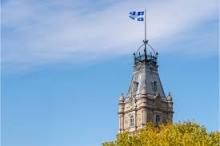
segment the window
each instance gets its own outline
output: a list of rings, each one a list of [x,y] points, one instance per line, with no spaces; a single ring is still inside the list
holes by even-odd
[[[138,82],[134,81],[133,84],[133,94],[136,94],[138,87]]]
[[[151,82],[152,88],[152,89],[155,93],[157,90],[157,83],[158,82],[155,81]]]
[[[156,124],[159,124],[160,122],[160,116],[158,115],[156,115]]]
[[[134,127],[134,116],[132,114],[130,117],[130,127]]]

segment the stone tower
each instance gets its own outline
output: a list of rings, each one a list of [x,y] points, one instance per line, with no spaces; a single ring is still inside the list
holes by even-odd
[[[119,121],[119,133],[125,131],[131,132],[136,132],[145,126],[147,122],[151,122],[155,124],[163,123],[172,122],[173,114],[173,104],[172,97],[170,94],[167,96],[165,95],[158,71],[158,55],[148,43],[146,40],[143,45],[134,53],[134,64],[132,77],[130,85],[128,91],[127,95],[121,95],[119,98],[119,109],[118,113]],[[150,51],[151,48],[151,53]]]

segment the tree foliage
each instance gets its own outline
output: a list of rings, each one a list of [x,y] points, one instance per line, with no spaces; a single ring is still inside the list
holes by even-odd
[[[112,142],[107,142],[103,143],[103,146],[220,146],[220,132],[213,132],[209,133],[207,132],[205,127],[201,126],[198,124],[191,122],[186,122],[182,123],[170,124],[163,125],[163,124],[156,127],[151,123],[148,123],[145,128],[141,129],[138,133],[132,134],[127,133],[129,132],[124,132],[120,134],[118,134],[116,140]]]

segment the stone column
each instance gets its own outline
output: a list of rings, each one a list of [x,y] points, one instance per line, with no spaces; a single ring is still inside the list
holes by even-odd
[[[125,104],[124,101],[125,99],[123,95],[119,97],[119,107],[118,111],[119,125],[119,132],[122,132],[124,129],[124,108]]]
[[[147,111],[145,107],[142,111],[142,126],[146,125],[147,121]]]

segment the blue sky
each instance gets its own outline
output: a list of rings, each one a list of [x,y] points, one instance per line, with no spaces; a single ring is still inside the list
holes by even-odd
[[[99,145],[104,141],[114,139],[117,132],[118,121],[117,116],[117,104],[118,96],[123,92],[127,92],[132,70],[133,60],[132,54],[140,44],[143,38],[143,23],[132,22],[128,17],[128,11],[142,9],[146,7],[148,11],[148,36],[151,44],[159,53],[159,72],[166,93],[171,92],[174,99],[174,122],[192,120],[206,126],[209,131],[217,130],[219,121],[218,68],[218,22],[218,0],[207,1],[203,0],[169,0],[165,2],[161,0],[155,1],[151,0],[129,1],[122,1],[110,0],[105,2],[98,0],[94,1],[84,0],[80,1],[68,0],[48,0],[44,1],[26,0],[3,0],[2,5],[2,49],[1,53],[2,69],[1,83],[2,111],[2,140],[4,146],[76,146]]]

